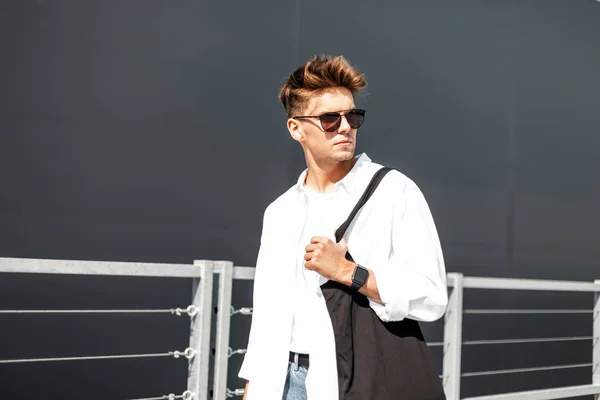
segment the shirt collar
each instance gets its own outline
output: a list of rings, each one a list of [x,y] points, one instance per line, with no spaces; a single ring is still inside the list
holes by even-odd
[[[371,164],[371,160],[366,153],[363,153],[358,156],[356,163],[346,176],[334,184],[334,191],[336,191],[340,188],[346,190],[348,194],[353,194],[356,190],[361,172]],[[296,185],[298,193],[306,193],[307,188],[304,183],[307,175],[308,169],[305,169],[300,175]]]

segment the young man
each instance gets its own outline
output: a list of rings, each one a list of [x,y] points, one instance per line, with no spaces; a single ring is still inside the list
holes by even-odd
[[[303,149],[307,167],[294,186],[269,205],[265,212],[255,277],[252,323],[247,351],[238,376],[247,380],[245,400],[336,400],[343,397],[338,384],[338,370],[340,362],[336,360],[336,338],[322,288],[331,281],[364,295],[366,308],[382,325],[404,320],[433,321],[443,316],[447,302],[445,268],[437,232],[427,204],[419,188],[406,176],[395,170],[390,171],[347,229],[343,239],[336,243],[334,232],[346,219],[374,175],[382,166],[370,160],[366,154],[355,156],[358,129],[364,121],[366,111],[355,108],[354,96],[366,86],[365,77],[342,57],[314,57],[290,75],[280,92],[280,99],[288,116],[287,127],[291,136]],[[348,358],[358,359],[358,355],[341,353],[338,347],[337,360]],[[406,355],[398,354],[394,361],[408,363]],[[361,384],[369,387],[371,377],[366,377]],[[368,393],[381,393],[380,389],[367,388]],[[345,257],[347,251],[351,252],[353,261]],[[432,395],[414,398],[438,398]],[[371,367],[359,365],[353,369]]]

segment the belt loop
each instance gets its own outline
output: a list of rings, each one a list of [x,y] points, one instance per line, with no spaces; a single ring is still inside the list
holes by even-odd
[[[297,371],[299,368],[299,353],[294,353],[294,369]]]

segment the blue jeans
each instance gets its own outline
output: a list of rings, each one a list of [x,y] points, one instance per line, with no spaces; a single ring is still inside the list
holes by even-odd
[[[305,384],[306,377],[308,371],[306,367],[300,366],[289,361],[288,367],[288,371],[285,383],[282,400],[307,400],[307,394]]]

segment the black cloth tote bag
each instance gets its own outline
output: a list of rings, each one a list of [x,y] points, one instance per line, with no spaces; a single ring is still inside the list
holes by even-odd
[[[383,322],[370,307],[366,296],[338,282],[329,281],[321,286],[333,327],[335,338],[339,393],[339,400],[440,400],[445,399],[443,388],[430,352],[417,321],[406,319],[401,321]],[[336,230],[336,242],[340,241],[357,213],[367,201],[390,168],[385,167],[376,172],[365,191],[345,222]],[[346,259],[353,261],[352,256],[347,252]]]

